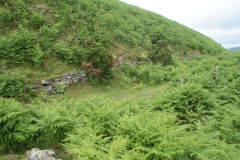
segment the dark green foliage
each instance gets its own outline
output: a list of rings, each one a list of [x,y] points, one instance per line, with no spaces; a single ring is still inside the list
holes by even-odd
[[[72,120],[72,116],[66,106],[55,105],[54,107],[45,104],[43,105],[39,104],[36,106],[24,106],[17,102],[13,100],[0,98],[0,152],[24,152],[28,149],[34,147],[43,148],[41,149],[59,147],[59,145],[66,136],[66,134],[72,130],[76,122],[75,120]]]
[[[0,23],[1,27],[4,27],[2,28],[6,27],[11,26],[11,25],[13,18],[13,17],[10,11],[3,8],[0,8]]]
[[[31,86],[25,83],[23,79],[23,76],[16,74],[12,74],[4,73],[0,72],[0,96],[6,98],[14,98],[21,101],[28,101],[35,96],[35,95],[34,91],[33,91]]]
[[[238,108],[231,106],[227,105],[229,106],[225,106],[225,109],[223,109],[221,114],[216,118],[218,119],[210,124],[212,128],[211,127],[211,132],[215,132],[217,135],[218,136],[227,143],[230,144],[235,144],[239,150],[240,146],[240,113],[239,108]]]
[[[153,62],[158,62],[164,65],[164,66],[173,64],[173,60],[171,50],[167,49],[163,50],[164,49],[158,49],[158,50],[151,54],[150,57]]]
[[[49,26],[45,25],[44,25],[40,28],[39,33],[40,37],[39,42],[40,45],[43,50],[43,51],[48,52],[46,51],[50,52],[51,49],[53,44],[54,44],[54,41],[58,38],[60,30],[56,27],[54,27],[50,28]]]
[[[14,152],[24,151],[24,149],[31,147],[34,142],[34,137],[35,139],[36,134],[39,130],[39,126],[37,120],[37,116],[31,109],[22,107],[22,105],[12,100],[9,100],[0,98],[0,148],[0,152],[11,152],[16,151]]]
[[[47,23],[46,20],[45,20],[43,15],[41,14],[35,13],[37,12],[33,12],[33,16],[32,14],[31,18],[30,22],[31,20],[31,24],[33,28],[34,29],[38,29],[42,26]]]
[[[12,27],[16,25],[20,22],[28,17],[27,5],[21,0],[9,0],[7,1],[1,1],[0,16],[1,21],[5,24],[2,24],[6,27]],[[4,9],[1,8],[4,7]]]
[[[27,62],[28,62],[35,66],[39,66],[42,64],[43,58],[43,53],[41,49],[37,43],[35,35],[27,30],[24,29],[12,34],[8,37],[4,38],[0,40],[0,58],[9,60],[9,63],[16,64],[21,64]]]
[[[211,111],[217,106],[216,100],[214,98],[208,91],[208,90],[204,89],[199,85],[189,83],[191,84],[186,84],[179,86],[168,94],[167,97],[163,97],[157,104],[155,108],[155,109],[160,110],[168,109],[172,110],[177,113],[177,115],[178,119],[184,123],[191,123],[197,120],[203,119],[203,116],[208,116],[212,115]]]
[[[151,85],[160,84],[165,81],[169,80],[170,77],[169,73],[166,68],[159,64],[152,64],[142,65],[138,66],[131,63],[124,63],[122,68],[123,72],[129,76],[133,79],[135,79],[139,82],[143,82],[147,83]]]

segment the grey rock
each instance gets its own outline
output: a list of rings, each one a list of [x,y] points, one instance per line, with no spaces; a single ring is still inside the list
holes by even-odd
[[[67,79],[65,84],[68,85],[72,84],[73,83],[72,79]]]
[[[67,75],[66,77],[67,79],[71,79],[73,78],[69,75]]]
[[[87,71],[81,71],[79,74],[80,77],[87,77],[86,72]]]
[[[36,9],[37,8],[30,7],[27,9],[35,11]]]
[[[43,87],[44,91],[49,92],[53,90],[53,86],[51,85]]]
[[[38,148],[34,148],[30,151],[26,151],[25,156],[28,160],[57,160],[56,157],[56,153],[52,150],[39,150]]]
[[[46,80],[42,80],[41,84],[44,85],[48,85],[50,83]]]
[[[60,82],[60,80],[61,79],[57,78],[56,77],[55,82]]]
[[[73,78],[73,82],[74,84],[79,82],[79,78]]]
[[[36,8],[39,10],[41,10],[45,7],[38,5],[40,6],[36,6]]]

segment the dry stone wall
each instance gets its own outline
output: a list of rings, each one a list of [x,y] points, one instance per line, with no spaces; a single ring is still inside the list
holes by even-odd
[[[34,84],[33,87],[35,89],[42,89],[47,92],[55,92],[56,90],[56,85],[59,81],[60,82],[64,85],[68,85],[75,84],[80,82],[83,83],[88,81],[88,77],[87,76],[86,71],[82,71],[78,73],[78,72],[71,73],[63,76],[54,78],[55,79],[46,80],[42,80],[41,84]]]

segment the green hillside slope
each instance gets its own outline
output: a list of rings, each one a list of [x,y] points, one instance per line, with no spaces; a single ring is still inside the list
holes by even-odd
[[[32,148],[49,149],[56,151],[57,159],[68,160],[163,160],[239,160],[240,150],[240,55],[239,51],[228,51],[209,38],[182,25],[156,14],[124,3],[117,0],[0,0],[0,160],[8,160],[12,159],[25,160],[24,153]],[[72,83],[86,65],[98,72],[95,76],[89,70],[84,76],[92,83]],[[58,79],[48,85],[50,79]],[[67,80],[72,81],[70,86]],[[50,86],[51,91],[47,90]]]
[[[137,59],[145,58],[160,61],[167,54],[177,55],[188,54],[216,54],[224,50],[222,47],[209,38],[178,23],[167,19],[159,15],[124,3],[117,0],[17,0],[1,0],[0,3],[0,54],[1,64],[7,64],[7,66],[26,63],[36,67],[41,67],[46,62],[64,61],[68,64],[73,64],[79,66],[85,61],[91,62],[95,68],[99,68],[103,71],[102,75],[107,74],[112,66],[112,55],[119,54],[132,58]]]

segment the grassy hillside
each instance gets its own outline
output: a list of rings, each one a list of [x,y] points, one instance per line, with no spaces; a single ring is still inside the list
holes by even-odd
[[[207,37],[184,26],[156,14],[121,2],[117,0],[0,0],[0,146],[0,159],[8,160],[17,154],[20,160],[27,159],[22,156],[26,150],[33,148],[57,150],[57,157],[66,160],[80,160],[84,159],[107,160],[238,160],[240,152],[240,69],[240,52],[229,52]],[[33,90],[29,83],[38,83],[43,79],[53,78],[74,71],[81,71],[83,62],[92,64],[93,68],[98,69],[100,73],[95,76],[88,74],[93,84],[98,84],[99,80],[112,79],[103,85],[81,84],[74,84],[67,88],[59,82],[56,94]],[[124,58],[121,66],[113,67],[114,56]],[[147,63],[134,63],[129,60],[143,60]]]
[[[127,58],[136,59],[148,59],[161,62],[169,54],[173,55],[202,54],[216,54],[225,50],[212,40],[205,36],[173,21],[171,21],[157,14],[132,6],[128,5],[117,0],[60,0],[56,1],[52,0],[0,0],[0,23],[1,27],[0,34],[0,56],[2,68],[7,67],[23,65],[23,64],[37,68],[46,68],[46,64],[53,68],[56,68],[52,62],[62,61],[66,64],[77,67],[81,65],[84,61],[91,62],[95,68],[99,68],[103,71],[102,76],[108,75],[112,65],[112,55],[121,55]]]

